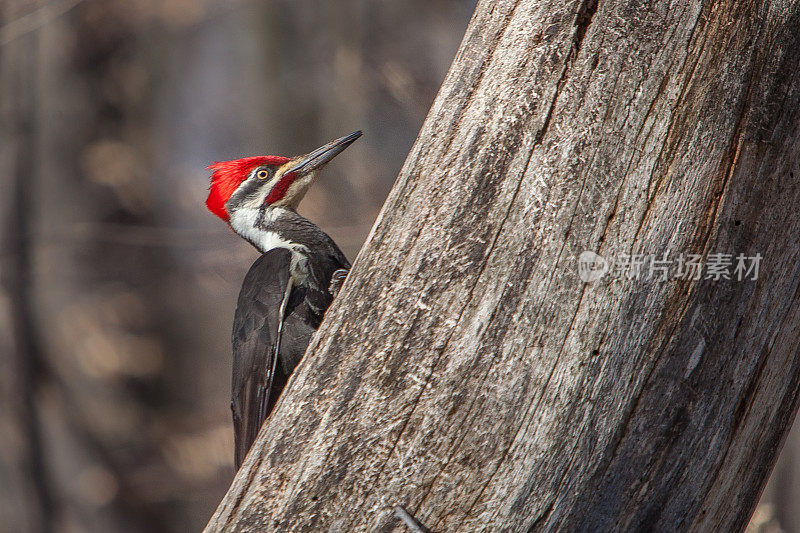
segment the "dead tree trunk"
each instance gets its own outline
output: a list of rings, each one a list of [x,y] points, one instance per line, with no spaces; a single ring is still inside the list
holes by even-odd
[[[533,0],[481,1],[449,74],[399,178],[343,290],[229,492],[208,525],[208,530],[403,530],[391,507],[399,503],[433,531],[524,530],[737,530],[745,525],[796,411],[798,397],[800,322],[800,209],[800,2],[787,0],[678,2],[585,0],[563,4]],[[646,262],[639,277],[634,270],[612,271],[594,283],[582,282],[575,261],[585,249],[635,267],[635,256],[672,258],[666,280]],[[762,258],[758,278],[737,280],[737,255]],[[680,256],[701,255],[705,267],[697,280]],[[722,258],[714,254],[733,254],[728,279],[713,279]]]

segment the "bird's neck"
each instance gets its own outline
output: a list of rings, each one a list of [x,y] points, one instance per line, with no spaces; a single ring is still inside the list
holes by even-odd
[[[302,254],[308,250],[304,243],[290,237],[288,229],[292,224],[294,218],[303,218],[293,210],[284,207],[264,208],[243,207],[234,211],[230,217],[230,224],[234,231],[257,248],[260,252],[264,253],[276,248],[286,248],[291,250],[293,254],[298,253]]]

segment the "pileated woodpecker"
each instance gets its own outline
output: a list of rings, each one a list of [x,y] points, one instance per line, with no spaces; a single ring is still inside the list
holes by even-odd
[[[333,141],[305,155],[295,157],[261,156],[214,163],[207,168],[213,170],[207,205],[209,210],[228,223],[235,232],[255,246],[262,254],[252,265],[244,279],[235,314],[232,339],[233,349],[232,407],[235,438],[235,462],[238,469],[296,365],[297,365],[350,267],[348,260],[330,237],[314,224],[295,211],[299,203],[323,166],[362,135],[358,131]]]

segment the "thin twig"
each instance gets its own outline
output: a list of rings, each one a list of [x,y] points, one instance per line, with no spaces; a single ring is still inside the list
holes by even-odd
[[[430,533],[430,531],[408,512],[406,509],[399,505],[395,505],[393,507],[396,517],[405,523],[412,532],[416,533]]]

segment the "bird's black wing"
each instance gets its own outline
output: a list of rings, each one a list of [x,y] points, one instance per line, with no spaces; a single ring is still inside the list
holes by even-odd
[[[349,262],[333,243],[332,252],[324,254],[311,254],[308,258],[309,283],[291,289],[283,318],[279,358],[275,361],[277,334],[281,317],[280,308],[290,276],[291,252],[284,248],[273,249],[261,256],[251,267],[246,276],[240,293],[234,320],[233,347],[232,407],[234,423],[236,468],[240,466],[255,439],[264,421],[269,415],[292,372],[301,359],[333,296],[328,289],[335,271],[349,268]]]
[[[279,248],[268,252],[255,261],[245,277],[239,297],[234,320],[232,343],[233,347],[232,407],[234,426],[236,468],[240,466],[279,394],[288,379],[288,374],[283,365],[275,364],[274,357],[282,301],[290,278],[291,251]],[[270,376],[274,367],[275,375]],[[287,314],[293,310],[287,309]]]

